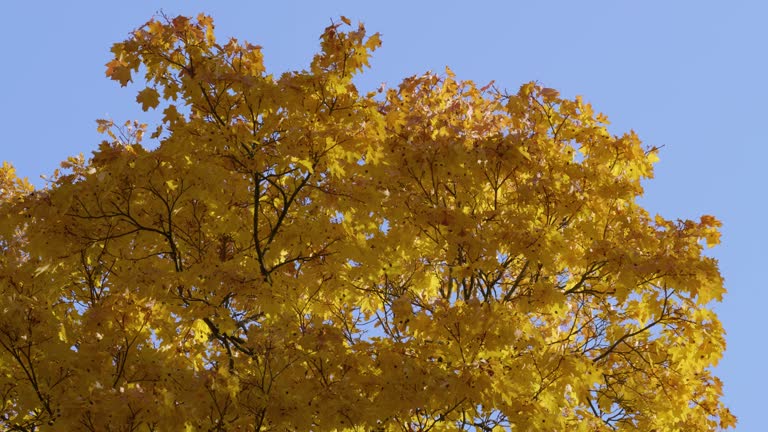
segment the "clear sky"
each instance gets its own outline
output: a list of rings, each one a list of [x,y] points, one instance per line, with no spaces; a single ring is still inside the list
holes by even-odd
[[[533,79],[568,96],[581,95],[611,119],[614,134],[634,129],[648,145],[663,146],[654,179],[646,183],[645,207],[668,218],[693,218],[710,213],[724,221],[723,244],[710,251],[719,260],[730,293],[717,309],[728,333],[728,349],[717,371],[726,384],[726,401],[740,420],[738,431],[764,431],[767,344],[765,270],[768,265],[766,215],[768,147],[764,128],[768,123],[768,24],[768,3],[759,1],[483,1],[250,1],[70,1],[4,1],[0,41],[0,160],[12,161],[19,173],[40,185],[39,174],[50,174],[67,155],[89,153],[98,145],[95,118],[148,119],[134,102],[135,94],[104,77],[104,65],[110,58],[109,47],[162,9],[167,15],[207,13],[214,17],[219,38],[234,36],[263,46],[267,67],[274,73],[306,67],[317,48],[320,32],[341,14],[365,23],[369,31],[382,33],[383,47],[373,56],[372,67],[359,82],[365,91],[384,83],[395,87],[404,77],[450,66],[460,79],[471,79],[483,85],[495,79],[497,86],[513,91]]]

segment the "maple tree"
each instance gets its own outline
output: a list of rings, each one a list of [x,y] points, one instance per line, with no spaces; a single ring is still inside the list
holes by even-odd
[[[209,16],[152,19],[115,46],[106,74],[124,86],[141,75],[146,85],[136,97],[144,110],[162,109],[162,123],[150,134],[155,146],[141,145],[146,125],[99,120],[98,128],[109,136],[89,158],[70,157],[41,190],[35,190],[5,163],[0,171],[0,424],[7,430],[175,431],[324,430],[702,431],[732,428],[736,420],[720,400],[723,386],[711,371],[724,350],[724,330],[710,306],[725,293],[716,261],[701,253],[718,242],[720,222],[710,216],[684,221],[652,217],[636,201],[657,157],[657,149],[644,147],[635,134],[610,135],[605,118],[580,99],[564,99],[556,91],[529,82],[514,94],[431,73],[405,79],[397,88],[360,94],[354,83],[380,42],[344,17],[321,34],[321,49],[307,70],[274,76],[266,73],[259,47],[233,39],[217,44]]]

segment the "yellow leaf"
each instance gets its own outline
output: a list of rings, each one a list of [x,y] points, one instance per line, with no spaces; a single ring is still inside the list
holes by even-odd
[[[146,111],[151,108],[156,108],[159,103],[159,93],[154,88],[148,87],[138,93],[136,100],[142,105],[142,110]]]
[[[194,332],[194,338],[197,342],[201,343],[207,341],[211,333],[210,327],[201,319],[196,319],[193,323],[191,328]]]
[[[111,120],[99,119],[97,121],[96,119],[97,125],[97,131],[100,133],[104,133],[108,131],[114,124]]]
[[[68,341],[67,336],[66,329],[64,325],[61,325],[59,331],[58,335],[59,339],[63,342],[67,342]]]
[[[658,150],[654,150],[654,151],[649,152],[647,158],[648,162],[652,164],[657,163],[660,159],[658,155]]]
[[[124,87],[131,81],[131,70],[125,64],[118,60],[114,60],[107,63],[107,68],[106,75],[110,78],[117,81]]]
[[[178,187],[178,181],[177,181],[173,179],[170,179],[165,181],[166,186],[172,191],[175,191]]]
[[[51,266],[51,264],[50,263],[46,263],[36,268],[34,275],[36,277],[47,271]]]
[[[544,99],[548,101],[556,99],[559,95],[559,93],[556,89],[550,88],[544,88],[541,90],[541,94],[544,98]]]

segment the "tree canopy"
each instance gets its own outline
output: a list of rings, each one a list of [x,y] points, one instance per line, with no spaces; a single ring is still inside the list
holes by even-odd
[[[135,80],[141,83],[136,102],[163,115],[156,129],[134,122],[97,121],[106,138],[90,158],[73,156],[37,191],[4,163],[0,177],[0,424],[5,430],[176,431],[389,431],[466,430],[489,431],[697,431],[727,429],[736,421],[721,401],[722,386],[711,370],[725,349],[724,332],[710,305],[725,293],[716,261],[702,252],[719,241],[719,222],[710,215],[695,221],[652,216],[636,202],[659,151],[642,145],[636,134],[610,135],[606,118],[581,99],[563,99],[556,90],[528,82],[516,94],[458,79],[450,70],[405,78],[398,87],[361,94],[353,81],[365,68],[380,39],[344,17],[321,33],[320,50],[307,70],[271,75],[265,70],[260,47],[233,39],[217,43],[211,17],[154,18],[113,47],[106,75],[124,86]],[[141,144],[146,131],[151,145]]]

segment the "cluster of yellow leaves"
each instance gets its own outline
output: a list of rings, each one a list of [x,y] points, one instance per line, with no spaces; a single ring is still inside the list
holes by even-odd
[[[326,29],[310,70],[267,75],[259,47],[233,39],[218,44],[209,16],[151,20],[113,48],[106,75],[124,85],[142,74],[146,85],[136,96],[143,109],[163,110],[163,122],[150,136],[160,142],[152,151],[142,145],[145,125],[100,120],[97,127],[108,136],[91,158],[71,157],[44,190],[35,192],[5,164],[0,172],[0,425],[9,430],[172,431],[353,430],[698,431],[730,428],[736,421],[720,401],[722,384],[709,372],[724,350],[723,330],[708,304],[725,293],[715,260],[702,256],[703,243],[717,244],[719,221],[707,215],[698,222],[653,218],[634,201],[642,192],[640,181],[651,176],[657,150],[644,148],[634,134],[611,136],[605,118],[580,99],[568,100],[531,82],[512,95],[457,80],[452,72],[411,77],[382,95],[358,93],[352,78],[365,68],[380,39],[344,18]]]

